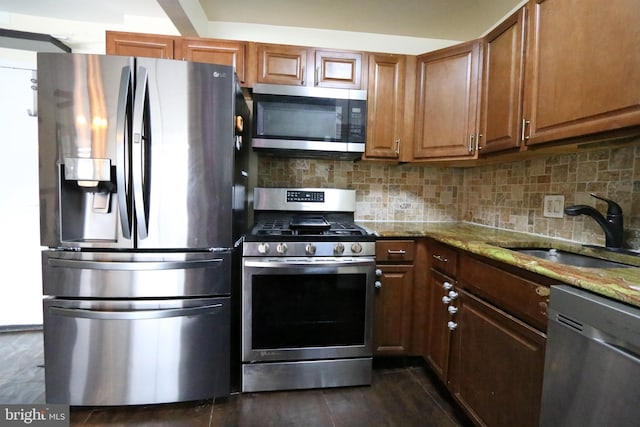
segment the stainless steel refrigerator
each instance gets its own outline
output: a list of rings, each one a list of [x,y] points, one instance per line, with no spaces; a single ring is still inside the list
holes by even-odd
[[[230,387],[230,302],[232,295],[232,260],[240,256],[237,247],[246,226],[247,139],[249,112],[231,67],[182,61],[95,55],[38,53],[38,80],[41,244],[48,248],[42,253],[46,402],[76,405],[123,405],[188,401],[228,395]]]

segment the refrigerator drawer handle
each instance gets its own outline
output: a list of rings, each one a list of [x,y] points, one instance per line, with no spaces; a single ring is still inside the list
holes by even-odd
[[[221,264],[223,260],[221,258],[202,260],[180,261],[143,261],[129,262],[107,261],[93,261],[68,259],[50,258],[48,264],[54,267],[99,270],[126,270],[130,271],[143,270],[162,270],[181,269],[204,268],[211,267],[217,264]]]
[[[155,319],[190,316],[190,315],[211,314],[207,311],[213,311],[222,307],[223,305],[219,303],[217,304],[187,308],[165,309],[142,310],[126,311],[108,311],[73,308],[66,308],[53,306],[49,307],[52,314],[67,317],[103,320],[132,320]]]

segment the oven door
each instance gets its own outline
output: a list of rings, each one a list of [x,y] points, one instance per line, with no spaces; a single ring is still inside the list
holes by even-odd
[[[242,352],[243,362],[329,359],[331,358],[372,357],[372,322],[373,292],[375,276],[375,258],[287,258],[273,259],[247,258],[243,259],[243,297]]]

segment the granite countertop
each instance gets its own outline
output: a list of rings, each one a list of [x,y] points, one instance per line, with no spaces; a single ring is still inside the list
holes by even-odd
[[[381,238],[407,238],[430,237],[454,247],[522,268],[573,286],[585,289],[625,303],[640,307],[640,256],[627,255],[584,246],[578,243],[529,234],[499,229],[468,223],[374,222],[358,222],[358,224],[370,230]],[[606,268],[595,268],[577,267],[561,264],[507,249],[508,248],[554,248],[560,250],[588,255],[632,265],[636,267]]]

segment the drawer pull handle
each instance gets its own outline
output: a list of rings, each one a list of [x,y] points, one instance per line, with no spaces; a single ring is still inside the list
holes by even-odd
[[[388,249],[387,252],[390,255],[404,255],[406,254],[406,250],[394,250]]]
[[[536,294],[537,294],[542,297],[548,297],[550,294],[550,289],[546,287],[542,286],[538,286],[535,290]]]
[[[436,254],[432,255],[433,258],[439,261],[444,262],[448,262],[448,259],[443,257],[439,255],[434,255]]]

